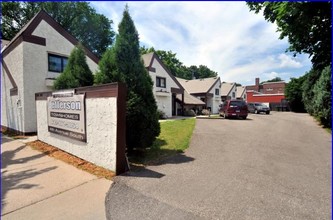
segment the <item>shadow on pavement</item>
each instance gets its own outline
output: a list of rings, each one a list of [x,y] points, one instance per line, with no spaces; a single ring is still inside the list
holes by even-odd
[[[1,144],[2,144],[9,142],[14,140],[6,136],[4,136],[1,132]]]
[[[158,161],[154,163],[148,165],[157,166],[165,164],[178,164],[191,162],[195,160],[194,158],[186,156],[184,153],[179,153],[173,156],[167,157],[166,159]]]
[[[134,177],[149,178],[161,178],[165,175],[143,167],[133,166],[132,164],[131,169],[131,170],[126,173],[120,176],[130,177]]]
[[[137,165],[131,164],[131,170],[128,172],[122,175],[123,176],[139,177],[150,178],[160,178],[164,176],[166,176],[165,175],[149,169],[143,166],[139,166]],[[165,158],[165,159],[154,162],[150,162],[148,166],[159,166],[165,164],[179,164],[194,161],[194,158],[190,157],[187,156],[182,153],[178,153],[178,154]]]
[[[46,155],[40,154],[23,158],[13,159],[15,155],[26,147],[25,145],[22,145],[13,150],[9,150],[1,152],[1,212],[2,212],[7,203],[5,198],[7,193],[11,190],[24,189],[29,189],[40,186],[36,184],[26,183],[21,183],[24,181],[46,172],[48,172],[57,168],[57,166],[53,166],[46,168],[40,170],[32,168],[24,169],[24,167],[19,169],[20,170],[16,172],[12,170],[12,171],[5,169],[14,164],[23,164],[28,163],[28,161],[34,160],[42,157]]]
[[[1,157],[1,169],[4,169],[13,164],[23,164],[31,160],[37,159],[42,157],[46,155],[40,154],[28,157],[16,159],[14,161],[13,159],[16,153],[22,150],[27,146],[23,145],[14,150],[8,151],[6,151],[2,152]]]

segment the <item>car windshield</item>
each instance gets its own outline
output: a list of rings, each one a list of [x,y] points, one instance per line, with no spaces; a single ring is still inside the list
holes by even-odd
[[[264,106],[260,103],[255,103],[255,106]]]
[[[235,101],[231,101],[230,104],[231,107],[240,107],[244,106],[244,102]]]

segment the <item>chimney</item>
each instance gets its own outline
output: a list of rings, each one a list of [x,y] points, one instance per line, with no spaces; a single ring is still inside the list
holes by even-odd
[[[259,78],[255,78],[255,85],[258,86],[259,86],[260,79]]]

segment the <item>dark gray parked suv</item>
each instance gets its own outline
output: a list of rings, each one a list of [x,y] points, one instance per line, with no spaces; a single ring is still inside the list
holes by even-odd
[[[270,114],[270,108],[265,105],[261,103],[257,103],[257,102],[255,103],[247,103],[248,105],[248,111],[252,113],[258,114],[262,112],[268,114]]]

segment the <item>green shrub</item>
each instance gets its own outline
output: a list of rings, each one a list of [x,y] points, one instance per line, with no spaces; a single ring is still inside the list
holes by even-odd
[[[313,97],[313,113],[315,117],[316,117],[320,120],[321,124],[325,126],[326,127],[331,127],[331,96],[332,92],[331,73],[331,66],[327,66],[322,72],[320,77],[314,86],[313,91],[314,96]]]
[[[93,85],[93,79],[94,81],[93,75],[88,65],[86,60],[86,56],[83,48],[82,45],[77,45],[72,51],[69,57],[68,62],[63,73],[55,79],[54,86],[53,86],[55,90],[74,88],[84,86],[89,86]]]
[[[313,89],[315,84],[319,78],[320,76],[320,71],[316,70],[312,68],[309,72],[306,73],[304,77],[305,77],[302,87],[302,98],[306,111],[311,115],[315,114],[314,113],[313,104],[313,100],[314,96]]]
[[[193,117],[197,115],[196,114],[193,109],[188,110],[184,111],[184,116],[189,116]]]
[[[164,114],[166,113],[161,110],[158,110],[158,113],[159,119],[167,119],[168,118],[166,114]]]

